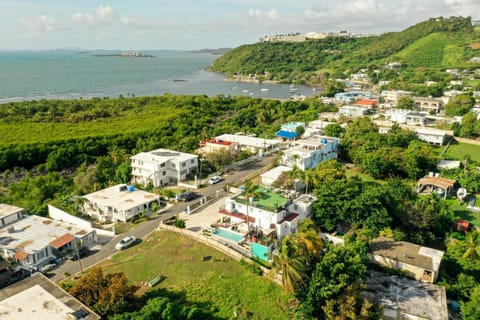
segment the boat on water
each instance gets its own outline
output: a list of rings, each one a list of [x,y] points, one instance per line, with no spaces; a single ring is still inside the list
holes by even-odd
[[[269,91],[269,89],[267,88],[261,88],[260,91],[265,92]]]
[[[244,93],[248,93],[248,90],[246,89],[243,90]]]
[[[293,82],[291,85],[290,83],[290,92],[295,92],[299,90]]]

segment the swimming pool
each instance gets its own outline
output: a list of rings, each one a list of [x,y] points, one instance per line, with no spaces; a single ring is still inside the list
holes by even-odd
[[[244,237],[241,235],[237,233],[231,232],[230,231],[218,228],[216,228],[213,234],[235,242],[239,242],[239,241],[243,240]]]

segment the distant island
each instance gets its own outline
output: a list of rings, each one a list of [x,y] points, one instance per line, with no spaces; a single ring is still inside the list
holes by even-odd
[[[93,56],[98,57],[126,57],[145,58],[150,58],[155,56],[151,55],[143,54],[137,51],[126,51],[124,52],[118,53],[98,54],[93,54]]]

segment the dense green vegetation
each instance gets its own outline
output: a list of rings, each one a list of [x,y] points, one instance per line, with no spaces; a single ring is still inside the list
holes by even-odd
[[[2,178],[0,185],[0,201],[24,207],[30,213],[45,215],[47,204],[52,202],[64,208],[69,206],[74,209],[75,205],[65,200],[72,194],[85,194],[114,183],[127,182],[130,174],[129,157],[135,153],[163,147],[193,153],[198,147],[199,141],[219,134],[245,131],[262,136],[272,136],[282,122],[295,120],[308,121],[315,119],[318,112],[332,109],[313,99],[301,102],[253,99],[244,97],[233,97],[179,96],[165,95],[153,97],[59,101],[34,101],[5,104],[0,107],[0,174]]]
[[[307,41],[299,43],[288,43],[284,42],[272,43],[267,42],[241,46],[230,51],[217,59],[212,66],[212,70],[232,75],[236,74],[245,75],[256,74],[258,79],[273,79],[285,82],[323,82],[323,76],[345,77],[344,71],[354,72],[362,68],[368,68],[372,70],[393,61],[400,62],[405,66],[399,76],[395,70],[385,70],[379,74],[371,74],[375,81],[396,79],[404,72],[408,72],[420,67],[425,70],[431,68],[437,69],[451,67],[470,67],[467,62],[472,57],[480,51],[471,47],[470,43],[479,42],[480,36],[472,27],[470,18],[452,17],[448,18],[432,18],[411,27],[403,31],[383,34],[377,37],[361,38],[337,38],[331,37],[324,39]]]

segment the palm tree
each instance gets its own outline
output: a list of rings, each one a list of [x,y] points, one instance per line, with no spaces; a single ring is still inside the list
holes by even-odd
[[[275,261],[280,270],[282,275],[282,283],[285,293],[289,294],[294,293],[303,285],[306,283],[307,277],[305,256],[297,254],[299,253],[298,243],[288,234],[283,240],[280,249],[280,253]]]
[[[462,257],[467,259],[476,260],[480,259],[480,232],[476,231],[472,231],[468,233],[467,232],[466,237],[464,242],[466,249]]]
[[[249,222],[249,203],[252,198],[261,196],[260,195],[260,191],[256,190],[256,185],[251,182],[252,181],[248,181],[244,184],[244,188],[241,194],[245,200],[246,205],[247,227],[248,233],[247,233],[250,243],[250,250],[251,248],[250,225]]]
[[[318,233],[319,231],[317,226],[311,219],[305,219],[299,224],[299,228],[295,236],[295,240],[298,242],[298,247],[301,252],[308,260],[307,264],[311,264],[314,260],[318,260],[321,254],[323,246],[323,242]]]
[[[316,178],[316,172],[314,169],[310,168],[309,168],[305,170],[304,175],[304,181],[306,185],[306,188],[305,193],[308,193],[309,189],[309,186],[313,184]]]

